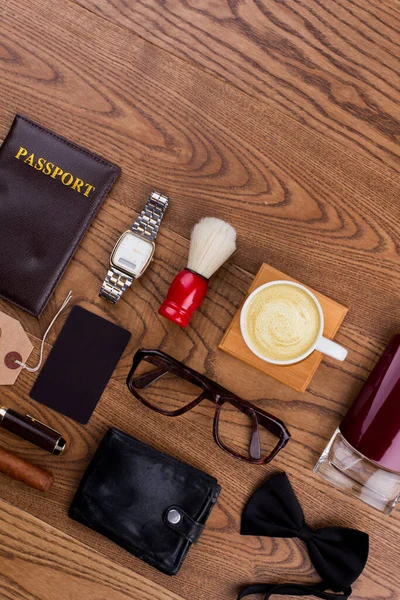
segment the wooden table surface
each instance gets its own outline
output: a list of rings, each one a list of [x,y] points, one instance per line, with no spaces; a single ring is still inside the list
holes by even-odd
[[[88,426],[84,427],[28,399],[35,375],[22,373],[14,386],[1,388],[1,402],[45,420],[69,437],[70,449],[58,459],[10,435],[1,432],[2,445],[54,472],[56,483],[46,497],[1,476],[0,481],[0,600],[136,600],[234,600],[240,586],[252,582],[318,581],[303,544],[297,540],[239,537],[240,513],[251,492],[272,472],[287,471],[311,526],[333,524],[358,527],[371,535],[371,552],[366,570],[354,586],[353,599],[392,600],[400,597],[400,510],[387,518],[314,476],[311,469],[393,333],[399,331],[400,107],[400,4],[395,0],[131,0],[29,0],[0,1],[0,136],[3,140],[17,111],[122,166],[122,173],[84,239],[40,321],[2,301],[0,309],[20,320],[35,346],[34,363],[42,334],[70,288],[75,302],[131,330],[131,341]],[[199,543],[191,549],[179,576],[168,578],[66,517],[66,510],[96,446],[111,424],[217,477],[222,486],[220,500]],[[336,339],[350,350],[344,364],[325,358],[305,394],[298,393],[216,349],[261,262],[268,262],[350,308]],[[270,466],[252,466],[233,460],[213,444],[211,408],[201,407],[178,419],[166,419],[138,404],[123,384],[134,352],[139,346],[161,348],[284,420],[292,434],[292,441]],[[228,219],[238,230],[238,253],[212,280],[207,298],[185,331],[157,316],[157,309],[175,272],[185,265],[191,226],[205,214]],[[173,198],[158,237],[155,262],[114,308],[97,297],[117,235],[132,224],[154,186]],[[58,321],[45,347],[48,353],[68,313]]]

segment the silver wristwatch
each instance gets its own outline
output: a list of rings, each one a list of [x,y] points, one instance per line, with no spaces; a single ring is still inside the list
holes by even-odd
[[[101,289],[99,296],[114,304],[118,301],[122,294],[132,283],[136,279],[144,273],[152,259],[155,248],[154,242],[165,211],[168,205],[169,198],[153,190],[143,210],[130,230],[124,232],[115,245],[110,260],[110,267]]]

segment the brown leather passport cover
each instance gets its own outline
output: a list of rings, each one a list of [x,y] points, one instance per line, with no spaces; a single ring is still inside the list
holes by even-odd
[[[36,316],[40,316],[87,229],[120,172],[117,166],[63,138],[22,116],[17,115],[5,140],[0,149],[0,296]]]

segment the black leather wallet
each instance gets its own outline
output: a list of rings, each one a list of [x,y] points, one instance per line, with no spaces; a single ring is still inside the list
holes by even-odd
[[[216,479],[143,443],[119,430],[111,427],[104,437],[83,477],[69,511],[69,517],[104,535],[134,555],[166,574],[173,575],[178,572],[192,543],[196,542],[204,528],[205,523],[217,499],[221,489]]]
[[[24,117],[17,115],[0,149],[0,296],[36,316],[40,315],[96,213],[121,170],[117,166],[63,138]]]

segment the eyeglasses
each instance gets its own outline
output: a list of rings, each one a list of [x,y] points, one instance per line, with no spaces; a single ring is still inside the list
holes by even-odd
[[[265,464],[271,461],[290,439],[290,434],[281,420],[243,400],[231,392],[170,356],[160,351],[141,349],[136,352],[126,383],[132,394],[146,406],[159,413],[170,417],[182,415],[197,406],[205,399],[215,403],[215,411],[213,429],[214,440],[220,448],[236,458],[255,464]]]

